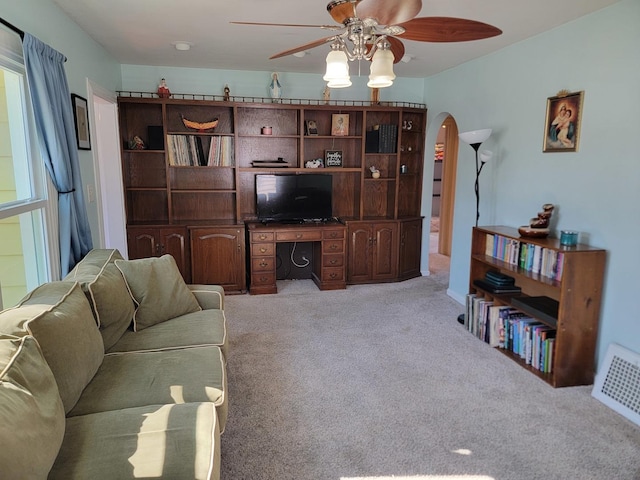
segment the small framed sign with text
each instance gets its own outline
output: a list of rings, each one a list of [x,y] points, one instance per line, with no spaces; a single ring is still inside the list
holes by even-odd
[[[338,167],[343,167],[343,158],[342,151],[338,150],[325,150],[325,168]]]

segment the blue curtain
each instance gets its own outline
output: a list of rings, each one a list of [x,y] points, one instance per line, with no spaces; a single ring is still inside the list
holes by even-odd
[[[30,93],[35,115],[37,135],[42,157],[53,182],[58,192],[59,216],[59,235],[61,271],[63,277],[92,249],[92,242],[83,193],[70,93],[64,68],[65,56],[26,32],[23,41],[24,57]]]

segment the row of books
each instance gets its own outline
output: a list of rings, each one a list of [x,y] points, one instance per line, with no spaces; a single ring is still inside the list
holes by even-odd
[[[511,306],[497,305],[490,299],[471,293],[466,296],[465,317],[465,326],[468,331],[491,346],[508,350],[522,359],[525,363],[542,372],[548,373],[552,371],[556,330],[552,327]]]
[[[373,126],[372,130],[366,132],[366,140],[365,149],[366,153],[396,153],[397,147],[397,125],[393,124],[379,124]]]
[[[563,273],[564,257],[564,253],[555,249],[545,248],[539,245],[507,237],[497,234],[492,234],[486,233],[485,254],[501,260],[511,265],[517,266],[528,271],[549,278],[560,281]]]
[[[167,145],[169,157],[169,164],[175,166],[234,166],[234,148],[233,137],[225,136],[215,136],[209,137],[210,142],[207,152],[203,146],[203,141],[201,136],[191,135],[170,135],[167,135]]]

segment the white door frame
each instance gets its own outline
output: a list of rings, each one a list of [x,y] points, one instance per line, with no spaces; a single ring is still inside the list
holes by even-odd
[[[92,151],[93,157],[99,230],[98,236],[101,248],[117,248],[125,258],[128,258],[126,231],[126,222],[119,141],[119,133],[116,94],[87,79],[88,104],[89,116],[94,120],[90,123],[92,143],[96,146]]]

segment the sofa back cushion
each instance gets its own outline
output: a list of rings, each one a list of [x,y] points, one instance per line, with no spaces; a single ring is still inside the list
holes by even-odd
[[[65,430],[65,414],[55,379],[35,339],[30,336],[19,337],[0,334],[0,470],[3,479],[21,478],[46,479],[61,446]]]
[[[111,348],[131,325],[135,308],[126,286],[122,273],[114,266],[114,261],[123,259],[118,249],[92,249],[64,279],[79,282],[89,302],[104,342],[105,349]]]
[[[33,290],[15,307],[0,312],[0,331],[16,335],[32,335],[36,339],[55,378],[66,414],[72,409],[83,390],[95,374],[104,357],[104,345],[86,297],[78,282],[48,282]]]
[[[168,254],[158,258],[149,258],[133,260],[116,260],[115,265],[123,274],[130,293],[137,307],[134,316],[134,330],[139,331],[145,328],[179,316],[202,310],[197,300],[184,281],[180,273],[174,258]]]

